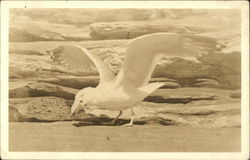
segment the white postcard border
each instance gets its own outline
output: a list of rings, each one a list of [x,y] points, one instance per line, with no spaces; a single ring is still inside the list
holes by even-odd
[[[249,153],[249,45],[249,16],[248,1],[178,1],[80,1],[34,1],[2,1],[1,4],[1,156],[5,159],[248,159]],[[242,37],[241,41],[242,57],[241,56],[242,64],[242,93],[241,122],[242,126],[241,131],[241,152],[225,152],[221,153],[209,152],[152,152],[151,153],[145,152],[124,152],[120,153],[112,152],[9,152],[8,147],[8,134],[9,130],[8,121],[8,42],[8,26],[9,19],[8,12],[9,8],[25,8],[30,8],[182,8],[205,9],[241,9],[242,13]]]

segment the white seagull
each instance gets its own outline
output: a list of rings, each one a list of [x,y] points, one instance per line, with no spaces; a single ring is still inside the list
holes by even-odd
[[[84,109],[94,106],[103,109],[119,111],[118,116],[112,121],[114,122],[121,116],[122,110],[129,109],[131,110],[131,119],[129,123],[124,126],[133,126],[134,114],[133,108],[145,99],[149,95],[164,84],[159,82],[153,83],[149,83],[153,71],[157,63],[162,56],[165,56],[195,57],[201,54],[206,54],[215,52],[222,47],[217,41],[216,39],[207,37],[206,36],[186,34],[168,33],[154,33],[135,38],[128,43],[127,52],[123,65],[116,77],[113,72],[97,55],[90,53],[87,49],[74,45],[63,45],[59,46],[52,51],[54,58],[54,60],[73,69],[85,69],[86,61],[90,59],[95,65],[99,73],[100,80],[98,86],[95,88],[88,87],[81,90],[76,94],[74,103],[71,109],[72,116]]]

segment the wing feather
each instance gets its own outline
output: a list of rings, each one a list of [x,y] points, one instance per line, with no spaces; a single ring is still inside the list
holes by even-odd
[[[76,45],[62,45],[55,48],[55,49],[51,51],[54,57],[54,61],[58,62],[60,64],[64,65],[73,70],[82,72],[91,70],[94,65],[95,65],[99,73],[100,79],[100,83],[106,82],[110,81],[114,79],[114,74],[107,64],[102,61],[98,56],[93,53],[91,53],[86,49]]]
[[[153,34],[146,35],[136,38],[129,42],[125,59],[122,67],[117,77],[116,81],[117,85],[121,85],[128,84],[138,88],[143,86],[147,84],[157,63],[161,57],[160,55],[172,56],[189,57],[194,57],[200,54],[204,54],[214,52],[217,50],[217,46],[218,44],[216,39],[198,35],[190,35],[171,33],[157,33]]]

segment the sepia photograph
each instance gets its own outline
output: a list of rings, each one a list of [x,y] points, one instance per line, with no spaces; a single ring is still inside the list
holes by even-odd
[[[185,159],[191,152],[194,159],[223,159],[223,154],[232,159],[248,159],[249,113],[249,42],[248,19],[249,14],[248,3],[240,2],[206,2],[191,6],[195,2],[159,2],[153,3],[149,1],[131,2],[65,2],[61,4],[57,3],[40,1],[31,3],[27,2],[1,4],[1,154],[3,159],[35,159],[157,159]]]

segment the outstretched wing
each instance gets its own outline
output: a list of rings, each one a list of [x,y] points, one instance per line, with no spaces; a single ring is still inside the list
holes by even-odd
[[[106,82],[110,81],[114,79],[114,74],[107,64],[102,61],[98,56],[93,53],[91,53],[86,49],[76,45],[61,45],[50,52],[52,52],[54,61],[58,62],[63,65],[67,67],[76,71],[83,71],[87,69],[85,68],[89,68],[90,65],[94,63],[99,73],[100,79],[100,83]]]
[[[189,35],[170,33],[154,33],[156,34],[151,34],[139,37],[132,40],[128,45],[127,53],[124,61],[123,66],[120,71],[116,80],[116,83],[119,85],[129,84],[135,87],[140,87],[146,85],[151,77],[153,71],[157,62],[160,59],[162,55],[171,56],[190,57],[194,57],[200,54],[210,53],[220,49],[221,46],[217,43],[216,39],[198,35]]]

